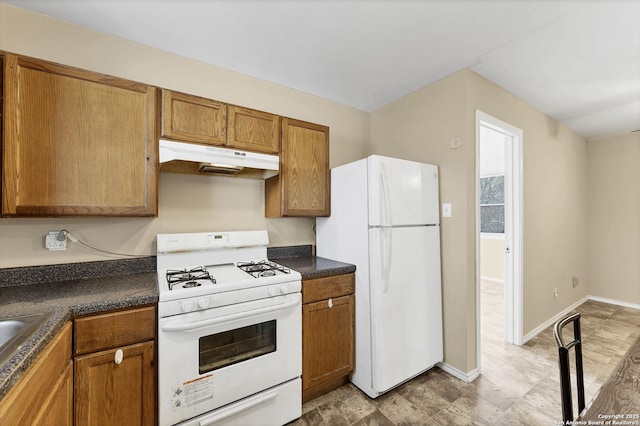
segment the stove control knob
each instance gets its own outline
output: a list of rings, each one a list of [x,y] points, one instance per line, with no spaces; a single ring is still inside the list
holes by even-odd
[[[204,298],[198,301],[198,305],[201,309],[205,309],[208,307],[209,303],[208,299]]]
[[[192,308],[191,301],[187,300],[183,301],[182,300],[180,307],[181,305],[181,310],[184,312],[188,312],[192,310]]]
[[[279,286],[280,293],[282,294],[286,294],[287,292],[287,286],[284,284],[283,284]]]
[[[269,286],[268,291],[269,296],[275,296],[276,294],[276,289],[274,287],[270,287]]]

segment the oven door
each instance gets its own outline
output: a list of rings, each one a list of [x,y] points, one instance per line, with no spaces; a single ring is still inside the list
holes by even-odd
[[[295,293],[159,319],[158,349],[159,393],[159,409],[160,425],[175,424],[278,385],[301,376],[301,293]],[[300,409],[301,399],[292,402]]]

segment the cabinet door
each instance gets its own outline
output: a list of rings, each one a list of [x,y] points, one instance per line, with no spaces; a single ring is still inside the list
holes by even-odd
[[[75,358],[75,387],[74,391],[75,409],[75,425],[153,425],[155,421],[155,379],[154,358],[155,346],[154,342],[146,342]],[[116,358],[118,351],[122,351],[122,361],[118,364]]]
[[[162,124],[161,128],[162,136],[180,141],[194,142],[210,145],[222,145],[226,144],[227,105],[217,101],[162,89],[162,111],[161,116]]]
[[[50,397],[43,406],[33,424],[41,426],[61,426],[65,425],[69,426],[73,425],[73,365],[70,360],[64,372],[52,389]]]
[[[71,363],[71,323],[67,323],[43,351],[20,379],[0,402],[0,425],[71,425],[73,399],[70,391],[72,387]]]
[[[228,146],[235,148],[271,154],[278,154],[280,147],[280,135],[279,116],[264,112],[249,109],[237,106],[229,105],[228,132]]]
[[[142,84],[39,60],[6,53],[4,60],[4,128],[2,154],[2,216],[153,216],[157,214],[157,185],[156,88]]]
[[[349,295],[303,305],[302,321],[303,331],[303,370],[302,374],[303,392],[328,381],[348,375],[353,370],[354,348],[354,295]]]
[[[282,139],[280,165],[280,174],[266,181],[265,186],[266,199],[265,204],[265,213],[268,217],[291,216],[330,216],[330,184],[329,161],[329,128],[324,126],[291,119],[282,118]]]

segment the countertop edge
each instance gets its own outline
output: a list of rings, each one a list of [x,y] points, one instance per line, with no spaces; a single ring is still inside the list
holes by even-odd
[[[302,279],[305,280],[352,273],[356,271],[356,265],[345,263],[317,256],[298,256],[294,257],[270,258],[270,260],[297,271],[302,275]]]

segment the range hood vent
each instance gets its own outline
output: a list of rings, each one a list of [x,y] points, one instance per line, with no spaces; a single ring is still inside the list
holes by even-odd
[[[275,155],[264,154],[237,150],[227,148],[172,141],[160,139],[159,144],[160,172],[199,174],[216,174],[230,176],[264,179],[277,175],[279,171],[279,157]]]

